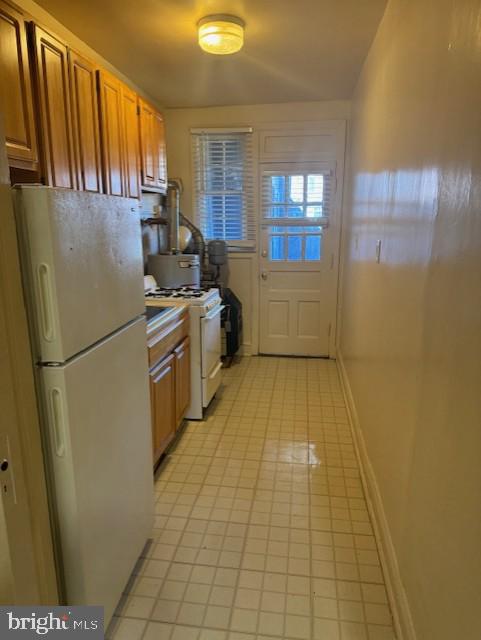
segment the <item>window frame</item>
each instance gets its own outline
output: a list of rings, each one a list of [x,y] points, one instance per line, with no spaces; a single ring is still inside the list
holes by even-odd
[[[256,251],[257,237],[257,223],[254,200],[254,190],[253,129],[248,127],[240,128],[203,128],[190,130],[192,178],[193,187],[192,192],[193,215],[196,223],[205,237],[206,242],[216,239],[225,240],[230,251]],[[242,190],[229,192],[225,191],[217,193],[203,189],[203,183],[206,179],[206,170],[208,166],[201,158],[203,152],[201,139],[205,136],[217,136],[221,139],[236,136],[245,136],[244,141],[245,146],[242,161]],[[201,199],[206,196],[213,195],[225,196],[239,194],[243,197],[240,223],[245,237],[241,239],[225,239],[225,232],[223,237],[211,237],[206,233],[203,206]],[[225,213],[223,217],[225,225],[226,218]]]

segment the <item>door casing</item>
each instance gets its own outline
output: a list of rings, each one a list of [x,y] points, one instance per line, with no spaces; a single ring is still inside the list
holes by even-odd
[[[0,459],[8,459],[8,470],[0,473],[2,507],[4,515],[4,533],[8,541],[12,601],[4,604],[58,604],[57,586],[42,449],[27,322],[23,297],[12,197],[5,148],[2,123],[0,118],[0,374],[0,395],[2,418],[0,429]]]

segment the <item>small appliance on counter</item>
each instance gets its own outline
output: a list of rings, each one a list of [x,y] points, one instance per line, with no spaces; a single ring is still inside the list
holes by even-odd
[[[154,277],[159,287],[178,287],[189,286],[200,287],[200,263],[199,256],[194,254],[149,254],[147,260],[147,272]]]
[[[199,255],[192,253],[181,253],[181,245],[184,249],[191,236],[191,231],[185,228],[182,234],[179,230],[180,216],[180,188],[176,182],[169,182],[167,195],[168,241],[168,250],[164,252],[147,256],[147,272],[155,278],[158,287],[184,287],[188,286],[199,287],[201,280],[201,261]]]
[[[191,356],[191,401],[186,413],[185,418],[193,420],[202,420],[204,410],[209,404],[220,386],[222,365],[221,358],[221,326],[220,321],[221,313],[224,308],[217,288],[183,287],[155,287],[152,276],[146,276],[144,280],[145,302],[146,306],[165,306],[180,303],[187,303],[189,307]]]

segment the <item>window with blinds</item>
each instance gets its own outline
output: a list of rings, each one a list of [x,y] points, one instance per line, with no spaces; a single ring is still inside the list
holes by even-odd
[[[325,223],[329,217],[331,203],[332,181],[332,174],[330,170],[316,172],[311,170],[302,171],[298,170],[292,173],[281,170],[264,170],[262,176],[262,191],[263,217],[269,219],[274,218],[287,221],[297,220],[312,224],[312,219],[323,219]]]
[[[196,218],[202,232],[207,240],[216,239],[223,239],[231,246],[255,248],[256,232],[253,199],[252,133],[226,132],[192,133],[192,142],[195,196],[194,201]]]
[[[262,190],[262,228],[266,236],[267,255],[271,262],[319,262],[323,256],[324,229],[328,223],[331,208],[333,185],[333,173],[331,169],[320,170],[319,167],[303,165],[291,166],[289,170],[284,166],[278,165],[264,165],[261,176]]]

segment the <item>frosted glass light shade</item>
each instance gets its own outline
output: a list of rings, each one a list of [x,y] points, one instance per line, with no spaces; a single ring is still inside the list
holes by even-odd
[[[208,16],[199,21],[198,26],[198,38],[199,46],[206,52],[217,55],[229,55],[237,52],[242,48],[244,40],[244,24],[242,20],[233,16],[219,15]]]

